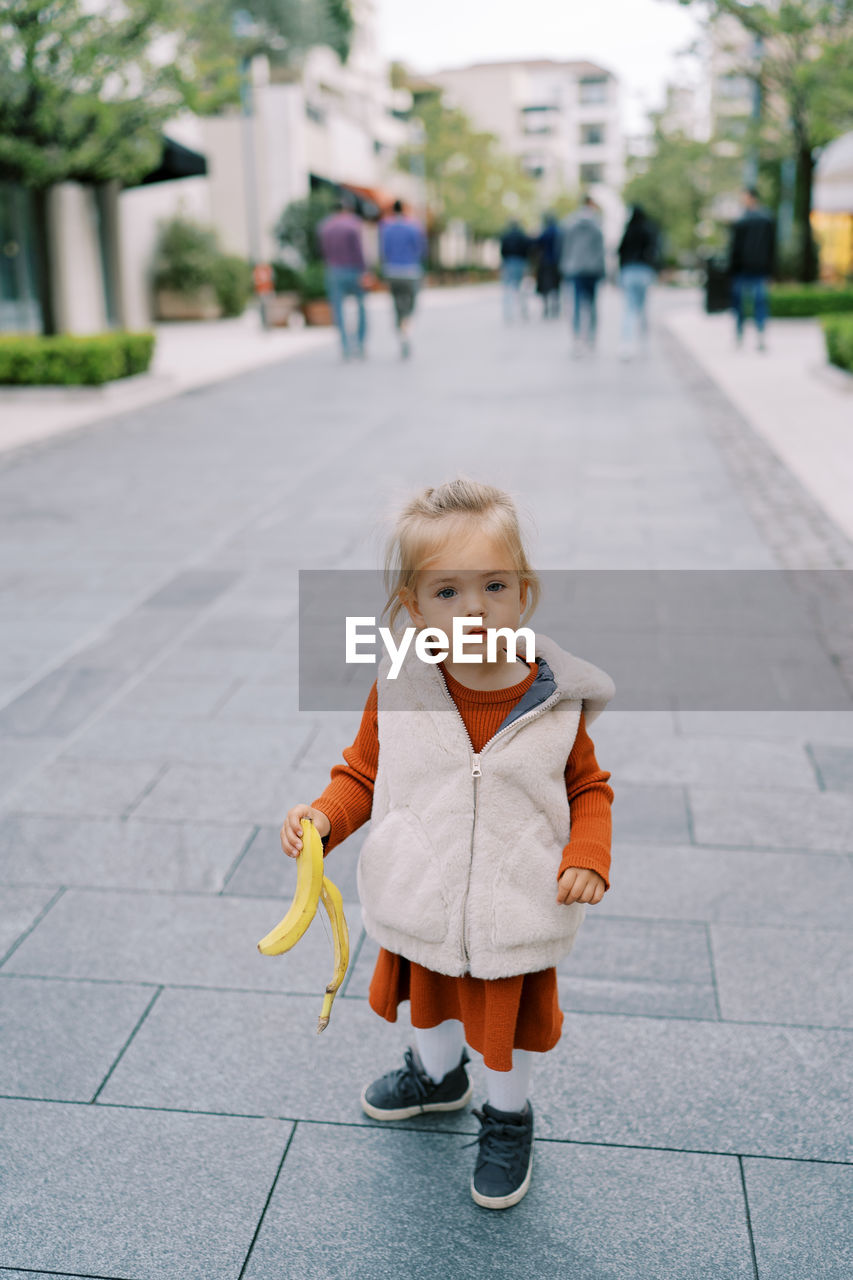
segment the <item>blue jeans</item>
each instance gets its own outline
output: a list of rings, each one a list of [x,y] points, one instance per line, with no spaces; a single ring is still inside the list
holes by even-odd
[[[630,263],[621,268],[620,278],[623,291],[624,304],[622,320],[622,340],[627,345],[632,345],[636,339],[638,330],[645,334],[647,327],[646,304],[648,288],[655,279],[655,273],[652,267],[643,263]]]
[[[591,346],[596,337],[597,323],[596,292],[600,276],[584,273],[580,273],[567,277],[567,281],[573,285],[574,295],[574,305],[572,321],[573,331],[576,339],[580,337],[582,328],[582,319],[585,312],[587,317],[587,339]]]
[[[361,282],[363,271],[357,268],[326,266],[325,270],[326,290],[340,336],[344,356],[349,356],[351,349],[350,337],[347,332],[343,301],[348,295],[356,298],[358,310],[357,351],[363,351],[367,330],[363,288]]]
[[[745,316],[745,304],[747,296],[751,296],[753,304],[755,324],[759,333],[763,333],[768,313],[768,277],[742,274],[734,276],[732,280],[732,302],[735,312],[737,333],[740,338],[743,332]]]
[[[525,258],[517,257],[510,257],[503,260],[501,268],[501,276],[504,288],[503,297],[503,312],[505,321],[511,322],[517,309],[523,318],[527,319],[526,299],[522,287],[526,271],[527,263]]]

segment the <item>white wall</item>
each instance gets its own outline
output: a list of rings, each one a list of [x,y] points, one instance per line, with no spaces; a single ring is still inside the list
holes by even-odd
[[[212,218],[208,178],[194,177],[152,184],[126,190],[119,197],[120,219],[120,236],[121,290],[123,302],[123,325],[129,329],[145,328],[152,323],[152,300],[150,286],[150,268],[159,231],[158,222],[179,215],[210,225]]]
[[[64,183],[52,188],[48,205],[49,232],[53,259],[52,283],[56,327],[59,332],[86,334],[101,332],[107,329],[107,320],[98,232],[98,217],[94,189],[75,183]]]

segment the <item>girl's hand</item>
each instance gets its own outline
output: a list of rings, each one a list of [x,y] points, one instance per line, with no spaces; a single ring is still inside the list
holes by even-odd
[[[557,902],[567,904],[577,902],[595,905],[600,901],[605,891],[606,881],[594,870],[583,868],[568,868],[561,877],[558,884]]]
[[[284,853],[288,856],[294,858],[298,857],[302,847],[302,835],[301,820],[307,817],[313,822],[322,839],[329,835],[331,827],[329,818],[320,811],[302,803],[293,807],[289,811],[280,832],[281,846]]]

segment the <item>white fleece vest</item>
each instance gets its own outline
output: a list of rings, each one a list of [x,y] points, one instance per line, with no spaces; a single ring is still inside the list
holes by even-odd
[[[477,756],[439,667],[422,662],[410,647],[396,680],[386,679],[391,662],[386,653],[377,669],[379,758],[374,790],[370,830],[360,853],[357,878],[365,929],[381,946],[438,973],[491,979],[547,969],[570,951],[586,910],[585,904],[557,904],[557,872],[571,826],[564,774],[583,708],[587,725],[599,715],[616,690],[607,673],[536,634],[536,657],[549,665],[557,686],[548,699],[498,731]]]

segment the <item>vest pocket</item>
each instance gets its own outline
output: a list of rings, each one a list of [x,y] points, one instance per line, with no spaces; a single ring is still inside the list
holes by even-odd
[[[570,945],[585,916],[586,904],[564,904],[556,902],[557,884],[556,874],[561,852],[530,841],[516,858],[504,862],[493,884],[491,923],[491,941],[494,948],[545,945],[550,945],[562,941]]]
[[[392,809],[369,834],[362,847],[357,870],[359,896],[366,913],[378,924],[426,942],[442,942],[447,935],[450,914],[443,887],[440,860],[417,816],[409,808]]]

